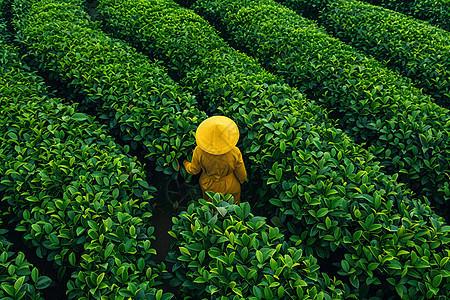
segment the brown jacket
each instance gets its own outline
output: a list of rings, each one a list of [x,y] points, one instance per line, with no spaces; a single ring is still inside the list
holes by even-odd
[[[194,150],[192,160],[192,162],[184,161],[184,166],[188,173],[195,175],[202,171],[199,182],[202,189],[204,199],[210,199],[206,196],[205,191],[219,192],[223,194],[232,194],[234,197],[234,203],[240,203],[241,184],[246,180],[247,174],[240,150],[236,147],[224,154],[220,155],[215,155],[207,153],[197,146]]]

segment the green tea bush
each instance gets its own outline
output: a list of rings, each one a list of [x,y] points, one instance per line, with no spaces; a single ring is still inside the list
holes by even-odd
[[[193,150],[194,139],[191,134],[206,114],[197,110],[195,97],[185,92],[171,80],[159,62],[151,63],[135,51],[121,42],[111,39],[90,23],[88,15],[75,3],[60,1],[41,1],[33,6],[34,1],[16,1],[16,27],[22,37],[22,43],[36,59],[36,64],[56,74],[77,91],[87,93],[87,98],[82,104],[91,103],[99,110],[99,118],[106,120],[113,132],[134,149],[141,145],[144,149],[144,155],[156,164],[156,170],[175,177],[179,176],[177,158]],[[188,175],[182,170],[184,176]]]
[[[408,251],[413,243],[419,245],[419,249],[430,249],[431,243],[441,257],[437,260],[428,252],[427,261],[434,274],[445,274],[446,262],[449,254],[443,250],[449,242],[447,226],[431,216],[429,207],[419,201],[410,201],[410,195],[396,181],[397,175],[391,176],[384,174],[372,155],[352,142],[349,138],[318,117],[311,116],[315,106],[306,100],[290,101],[284,98],[292,90],[279,88],[259,81],[240,66],[241,55],[227,47],[217,48],[218,41],[206,42],[220,37],[211,35],[212,29],[206,28],[203,34],[204,21],[187,10],[174,8],[170,1],[165,2],[133,1],[114,2],[100,1],[99,11],[112,32],[138,46],[151,55],[162,55],[162,59],[169,62],[169,68],[184,61],[184,71],[180,71],[181,82],[201,92],[207,104],[214,105],[214,98],[221,97],[223,106],[218,107],[218,111],[234,119],[243,131],[242,144],[243,154],[251,160],[248,164],[250,179],[258,189],[255,194],[260,198],[259,204],[268,208],[272,207],[261,199],[267,198],[276,207],[281,223],[288,228],[297,247],[306,253],[329,258],[338,248],[348,252],[340,263],[340,275],[346,278],[346,296],[353,293],[360,297],[366,297],[370,287],[385,282],[392,285],[399,295],[427,293],[428,289],[418,283],[430,270],[422,270],[421,263],[411,265]],[[448,282],[440,282],[439,288],[429,292],[444,295]],[[438,234],[421,239],[432,228],[437,228]],[[398,244],[392,242],[397,233],[401,238]],[[416,233],[420,232],[413,242],[408,242]],[[247,69],[257,70],[257,66],[247,66]],[[275,98],[265,96],[275,91]],[[397,261],[390,266],[390,260]],[[172,58],[165,60],[166,55]]]
[[[422,20],[427,21],[432,24],[437,25],[445,30],[450,31],[450,0],[363,0],[366,2],[381,6],[388,9],[394,10],[401,13],[409,15]]]
[[[43,300],[43,299],[38,290],[47,288],[52,282],[48,276],[39,276],[39,270],[27,261],[24,254],[21,252],[15,253],[10,250],[12,244],[8,241],[4,235],[7,233],[7,229],[0,229],[0,298],[6,300],[17,300],[21,299],[26,300]],[[0,226],[3,222],[0,218]],[[5,214],[2,211],[2,216]]]
[[[59,280],[68,272],[74,272],[68,284],[68,299],[114,299],[155,297],[159,299],[168,299],[173,296],[156,289],[158,273],[163,272],[164,265],[155,267],[153,260],[154,250],[151,246],[154,228],[147,224],[152,214],[150,201],[155,188],[148,184],[140,164],[125,153],[93,118],[85,114],[76,112],[77,105],[69,106],[47,96],[43,79],[28,71],[28,67],[22,64],[16,52],[4,47],[0,52],[2,64],[0,71],[0,144],[0,192],[4,193],[3,199],[21,221],[16,230],[25,232],[25,240],[35,247],[38,257],[52,261],[57,266]]]
[[[433,103],[430,97],[424,95],[407,80],[395,73],[384,68],[379,62],[364,56],[338,40],[329,36],[318,26],[283,6],[272,1],[208,1],[198,0],[195,5],[196,11],[212,20],[216,20],[216,24],[231,36],[235,44],[252,54],[261,60],[264,66],[282,75],[290,84],[295,86],[328,108],[334,109],[333,113],[339,117],[339,123],[349,135],[359,143],[367,143],[370,151],[374,153],[383,166],[386,173],[392,174],[400,172],[399,180],[409,185],[414,191],[431,199],[432,203],[443,216],[448,216],[450,193],[448,182],[450,171],[450,146],[448,110]]]
[[[173,251],[169,253],[168,260],[174,263],[173,268],[175,276],[172,280],[172,285],[181,285],[181,292],[185,299],[298,299],[331,299],[330,295],[322,290],[319,284],[320,278],[319,267],[316,263],[316,259],[310,255],[305,257],[302,250],[288,246],[278,228],[269,226],[263,218],[252,215],[248,201],[233,206],[232,200],[228,200],[230,195],[225,196],[208,192],[212,202],[202,199],[189,205],[186,211],[181,212],[178,217],[172,217],[173,227],[169,233],[177,240],[172,245]]]
[[[384,61],[391,67],[402,75],[412,78],[417,86],[423,88],[425,92],[433,96],[437,103],[450,108],[450,32],[396,12],[356,0],[347,1],[335,0],[319,0],[313,1],[289,0],[283,3],[299,12],[306,17],[310,17],[307,11],[314,11],[313,2],[321,13],[317,16],[322,24],[339,38],[354,47],[360,49],[378,59]]]

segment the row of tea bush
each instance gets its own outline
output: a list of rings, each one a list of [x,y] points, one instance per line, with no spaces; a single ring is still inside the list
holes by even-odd
[[[125,154],[126,150],[122,149],[91,116],[77,112],[77,105],[64,105],[61,100],[48,97],[43,79],[29,71],[29,67],[21,62],[22,58],[15,49],[3,47],[0,53],[2,63],[0,74],[0,137],[1,141],[0,156],[0,168],[2,201],[7,204],[21,223],[15,230],[24,232],[24,239],[36,249],[37,256],[54,263],[58,272],[58,279],[62,280],[66,272],[72,275],[67,285],[69,299],[101,299],[107,298],[122,299],[131,297],[135,299],[168,299],[173,296],[155,288],[159,274],[163,272],[163,266],[155,266],[153,259],[155,251],[151,246],[154,228],[148,224],[152,214],[151,203],[155,189],[148,185],[140,163]],[[20,265],[19,274],[28,275],[27,266],[21,255],[11,262],[8,271],[11,276],[15,275],[16,264]],[[27,277],[19,277],[13,286],[14,294],[13,299],[19,299],[22,295],[21,286]],[[0,286],[10,294],[11,289],[7,277]],[[33,268],[31,275],[34,281],[39,281],[38,274]],[[2,254],[2,263],[6,263]]]

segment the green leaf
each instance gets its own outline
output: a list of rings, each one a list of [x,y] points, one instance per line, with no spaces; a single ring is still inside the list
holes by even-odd
[[[267,180],[267,185],[278,183],[279,182],[275,179],[271,177]]]
[[[150,187],[148,183],[146,183],[148,182],[144,180],[140,180],[138,181],[139,185],[140,185],[146,189],[149,189]]]
[[[264,260],[262,252],[258,250],[256,250],[256,257],[259,263],[263,263]]]
[[[102,273],[98,275],[97,280],[97,286],[99,286],[103,280],[105,275],[105,273]]]
[[[39,272],[37,268],[35,266],[32,270],[31,275],[31,277],[33,281],[34,282],[36,283],[39,277]]]
[[[92,240],[94,240],[98,239],[99,235],[98,234],[95,230],[91,229],[90,228],[88,232],[89,238],[90,236]]]
[[[316,215],[319,219],[320,218],[328,214],[328,208],[322,208],[318,210]]]
[[[273,293],[271,289],[267,286],[264,289],[264,294],[265,298],[269,300],[272,299],[273,299]]]
[[[156,294],[156,300],[161,300],[162,294],[163,294],[163,290],[158,290]]]
[[[45,276],[40,276],[38,280],[37,281],[36,285],[36,289],[45,289],[49,287],[52,283],[52,281],[49,277]]]
[[[200,283],[198,284],[205,283],[206,283],[206,279],[203,277],[197,277],[194,281],[194,283]]]
[[[348,262],[346,260],[342,260],[341,263],[341,265],[344,271],[347,272],[350,270],[350,266]]]
[[[369,271],[372,271],[376,269],[379,265],[379,263],[375,262],[373,262],[369,264],[367,268],[368,268]]]
[[[433,278],[432,283],[433,287],[436,288],[441,284],[443,276],[441,275],[443,274],[438,274]]]
[[[359,231],[354,232],[353,237],[353,243],[354,243],[359,240],[362,235],[363,231],[362,233],[362,230],[357,230]]]
[[[190,256],[192,255],[190,253],[189,250],[184,247],[179,247],[179,248],[182,254],[183,253],[187,255]]]
[[[376,197],[375,195],[374,201],[374,205],[375,209],[378,209],[380,207],[381,203],[381,196],[377,195]]]
[[[247,259],[248,255],[248,249],[249,248],[245,247],[241,250],[240,255],[244,262]]]
[[[327,215],[325,222],[327,230],[328,229],[330,229],[330,228],[332,224],[332,223],[329,217]]]
[[[0,284],[2,285],[1,286],[3,290],[5,290],[8,295],[13,296],[15,295],[15,291],[13,286],[5,282],[4,282]]]
[[[227,211],[225,207],[216,207],[218,211],[222,216],[223,218],[227,213]]]
[[[243,211],[240,206],[236,206],[235,205],[234,210],[237,216],[240,220],[243,220],[244,219],[243,215]]]
[[[73,266],[75,266],[76,262],[76,257],[74,252],[71,252],[69,256],[69,263]]]
[[[414,266],[417,268],[426,268],[430,267],[429,263],[425,261],[421,260],[418,260]]]
[[[280,143],[280,149],[283,154],[284,154],[286,149],[286,145],[284,140],[283,139]]]
[[[355,288],[359,288],[359,285],[360,283],[357,275],[354,275],[350,276],[350,282]]]
[[[13,132],[9,132],[8,135],[11,139],[16,140],[18,140],[18,136],[14,133]]]
[[[82,113],[76,113],[72,115],[72,119],[78,121],[83,121],[87,120],[87,118],[86,114]]]
[[[279,286],[277,291],[277,295],[279,299],[283,299],[282,298],[284,295],[285,291],[283,286],[281,286],[283,285]]]
[[[199,259],[200,264],[202,264],[205,258],[206,254],[205,250],[201,250],[198,256],[198,261]]]
[[[253,287],[253,293],[254,295],[258,300],[262,298],[262,293],[259,287],[255,285]]]
[[[279,168],[276,170],[275,176],[277,181],[280,181],[282,176],[283,171],[281,170],[283,169]]]
[[[244,268],[240,265],[236,265],[236,268],[238,272],[241,276],[242,277],[245,279],[246,279],[247,274]]]
[[[346,175],[349,176],[354,173],[354,169],[355,169],[353,164],[351,162],[350,165],[348,165],[345,171],[346,171]]]
[[[248,202],[244,202],[240,204],[240,205],[243,210],[243,217],[244,219],[248,217],[250,215],[251,209],[250,204]]]
[[[271,257],[270,260],[270,266],[273,272],[275,272],[277,270],[278,266],[277,262]]]
[[[14,287],[15,291],[17,291],[18,292],[21,288],[24,282],[25,278],[25,276],[22,276],[15,282]]]
[[[76,232],[77,236],[78,236],[84,232],[85,230],[85,228],[83,227],[77,227]]]
[[[8,269],[8,273],[11,277],[12,276],[14,275],[16,271],[16,267],[13,265],[9,265]],[[40,249],[39,247],[38,249]]]

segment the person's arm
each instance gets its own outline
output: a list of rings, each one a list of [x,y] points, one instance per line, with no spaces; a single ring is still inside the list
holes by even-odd
[[[241,184],[243,184],[247,177],[247,174],[240,149],[239,152],[238,156],[238,160],[234,172],[237,178]]]
[[[187,172],[193,175],[195,175],[199,173],[202,169],[201,168],[200,160],[200,156],[196,147],[194,150],[192,160],[192,162],[188,162],[187,160],[184,160],[183,164]]]

